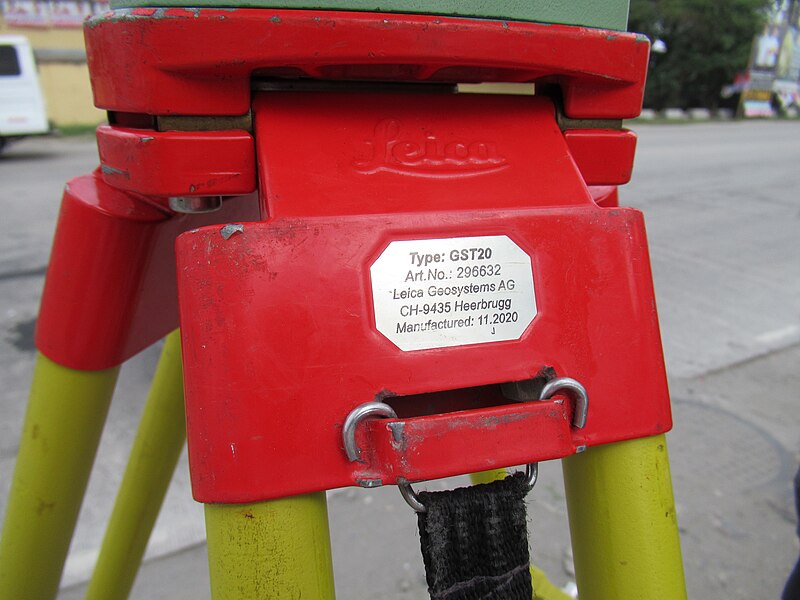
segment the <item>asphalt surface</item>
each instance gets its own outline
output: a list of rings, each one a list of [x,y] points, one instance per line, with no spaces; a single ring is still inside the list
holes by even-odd
[[[750,122],[635,127],[640,137],[634,181],[622,191],[622,202],[645,211],[676,427],[668,436],[690,598],[719,599],[777,598],[799,550],[790,483],[800,457],[800,171],[800,122]],[[98,161],[92,139],[28,140],[10,147],[0,161],[0,198],[6,213],[0,223],[0,434],[0,510],[4,510],[32,364],[32,332],[61,190],[68,177],[90,171]],[[414,517],[393,488],[374,490],[339,490],[328,495],[338,597],[347,600],[414,600],[426,597]],[[157,347],[140,354],[124,368],[65,573],[61,600],[78,599],[93,563],[157,355]],[[149,600],[208,597],[202,509],[190,499],[185,457],[179,466],[132,597]],[[533,559],[561,586],[572,578],[568,531],[559,464],[547,463],[529,503]]]

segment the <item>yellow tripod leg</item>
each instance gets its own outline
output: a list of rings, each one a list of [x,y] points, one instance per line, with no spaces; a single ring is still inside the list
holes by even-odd
[[[335,598],[326,498],[324,492],[252,504],[240,505],[206,504],[205,509],[212,600],[331,600]]]
[[[686,594],[683,569],[665,436],[659,436],[594,447],[581,454],[564,459],[563,466],[577,583],[581,600],[686,600]]]
[[[491,483],[491,482],[504,479],[507,475],[506,469],[493,469],[491,470],[483,471],[470,474],[470,478],[473,484],[480,484]]]
[[[125,600],[130,593],[151,533],[173,474],[185,440],[185,422],[180,337],[178,330],[167,336],[142,416],[138,431],[105,535],[96,567],[85,596],[86,600]]]
[[[533,587],[533,600],[572,600],[572,597],[560,589],[548,579],[547,575],[540,569],[531,564],[530,569]]]
[[[117,367],[101,371],[77,371],[60,366],[39,353],[36,363],[30,397],[9,497],[0,547],[0,598],[48,600],[56,596],[65,560],[119,371]]]

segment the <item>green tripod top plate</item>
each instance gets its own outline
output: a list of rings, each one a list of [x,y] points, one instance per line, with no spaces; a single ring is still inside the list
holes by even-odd
[[[626,30],[630,0],[111,0],[111,8],[154,7],[235,8],[300,9],[379,12],[394,13],[433,14],[447,16],[471,17],[500,20],[511,20],[583,26],[606,29]]]

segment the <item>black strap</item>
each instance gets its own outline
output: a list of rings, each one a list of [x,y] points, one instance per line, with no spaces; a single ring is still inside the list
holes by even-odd
[[[532,585],[529,570],[530,559],[528,545],[525,497],[529,490],[524,473],[518,473],[503,480],[444,492],[420,492],[419,497],[427,512],[418,513],[418,522],[429,593],[432,600],[532,600]]]

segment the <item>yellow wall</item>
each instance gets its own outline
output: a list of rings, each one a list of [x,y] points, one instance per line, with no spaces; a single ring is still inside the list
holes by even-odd
[[[2,17],[0,17],[0,34],[21,35],[26,36],[34,48],[61,49],[84,49],[84,44],[83,32],[81,28],[27,28],[15,27],[7,27]]]
[[[106,113],[94,107],[92,97],[88,69],[86,64],[51,63],[39,65],[40,80],[45,97],[48,117],[56,126],[89,124],[94,125],[106,120]]]
[[[64,62],[52,60],[38,60],[40,80],[45,98],[49,120],[57,127],[71,125],[95,125],[105,120],[105,112],[94,108],[87,66],[85,62]],[[34,50],[83,50],[84,42],[82,29],[30,28],[16,28],[8,27],[0,16],[0,34],[22,35],[27,37]]]

